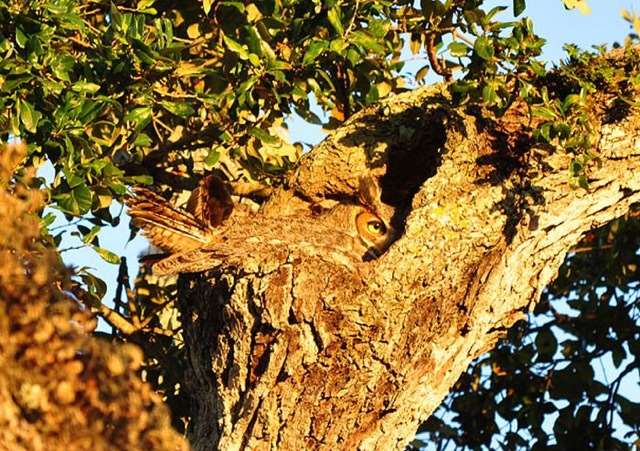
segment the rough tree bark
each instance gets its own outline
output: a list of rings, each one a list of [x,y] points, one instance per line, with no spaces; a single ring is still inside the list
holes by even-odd
[[[190,440],[195,449],[354,449],[379,450],[402,449],[415,433],[416,427],[434,411],[472,359],[491,348],[499,337],[537,302],[543,289],[555,276],[564,256],[586,231],[625,213],[631,203],[640,201],[640,114],[631,110],[611,121],[611,97],[603,94],[593,99],[599,138],[596,151],[602,161],[590,169],[590,189],[572,188],[567,180],[570,156],[531,141],[526,125],[528,119],[517,107],[501,120],[492,122],[451,109],[444,87],[431,87],[395,97],[359,114],[306,156],[288,184],[263,206],[262,215],[279,215],[285,199],[311,202],[355,192],[359,175],[370,173],[380,174],[384,199],[394,207],[399,237],[381,258],[351,268],[332,265],[319,257],[275,256],[251,267],[181,277],[180,303],[190,367],[186,388],[193,400]]]

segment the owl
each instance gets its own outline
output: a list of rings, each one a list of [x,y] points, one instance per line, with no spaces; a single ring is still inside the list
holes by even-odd
[[[394,233],[390,222],[392,210],[380,202],[375,179],[361,179],[358,195],[344,201],[329,200],[321,204],[297,200],[295,208],[291,207],[293,201],[284,203],[282,208],[273,205],[254,214],[234,204],[225,183],[212,174],[201,180],[184,210],[171,205],[168,201],[147,188],[137,188],[127,202],[129,213],[153,245],[168,253],[152,263],[154,273],[162,275],[199,272],[224,266],[245,267],[269,260],[311,255],[343,265],[349,266],[379,257],[391,243]]]

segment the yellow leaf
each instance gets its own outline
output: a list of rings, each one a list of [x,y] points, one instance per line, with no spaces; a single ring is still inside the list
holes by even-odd
[[[414,39],[412,38],[410,41],[410,49],[412,54],[414,55],[419,53],[421,49],[422,44],[420,35]]]
[[[206,15],[208,15],[211,9],[211,8],[213,1],[214,0],[203,0],[203,9]]]
[[[199,26],[198,22],[190,25],[187,29],[187,34],[190,39],[194,39],[200,36]]]
[[[254,3],[251,3],[245,6],[248,21],[253,23],[261,19],[262,18],[262,14],[261,13]]]
[[[380,98],[386,97],[390,92],[392,88],[391,84],[385,81],[383,81],[377,84],[377,86],[378,94]]]
[[[181,61],[175,71],[175,75],[182,77],[202,73],[202,68],[190,62]]]
[[[591,10],[586,1],[587,0],[563,0],[564,5],[569,9],[578,9],[583,15],[587,15],[591,13]]]
[[[168,139],[171,142],[176,142],[183,136],[184,128],[182,125],[177,125],[173,130],[171,134]]]

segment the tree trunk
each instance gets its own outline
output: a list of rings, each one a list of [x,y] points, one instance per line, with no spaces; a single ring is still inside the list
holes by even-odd
[[[278,216],[288,202],[317,202],[355,192],[358,178],[365,174],[380,174],[383,198],[394,207],[398,238],[380,258],[351,267],[332,264],[319,256],[269,256],[253,266],[180,277],[180,303],[190,362],[186,389],[192,396],[191,442],[195,450],[279,449],[374,450],[403,449],[421,423],[435,410],[472,359],[491,348],[499,337],[533,306],[571,248],[586,231],[625,213],[631,203],[640,201],[639,115],[634,112],[610,124],[599,118],[597,152],[602,162],[590,168],[589,189],[571,187],[568,174],[571,156],[531,140],[527,117],[517,108],[493,123],[446,107],[450,104],[444,87],[432,87],[397,96],[359,114],[305,157],[288,184],[263,206],[262,215]],[[605,118],[607,110],[593,114]],[[607,102],[604,94],[596,101]]]

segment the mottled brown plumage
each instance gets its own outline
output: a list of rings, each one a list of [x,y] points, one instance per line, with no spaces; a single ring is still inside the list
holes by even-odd
[[[169,274],[206,271],[223,265],[241,267],[248,271],[266,261],[286,262],[300,256],[312,255],[348,266],[379,256],[388,246],[393,235],[389,222],[391,210],[382,206],[371,181],[363,181],[359,202],[336,203],[329,207],[316,208],[312,205],[281,216],[260,213],[251,214],[233,209],[233,204],[224,184],[210,175],[202,181],[192,196],[188,211],[179,209],[148,189],[137,189],[127,202],[130,214],[152,243],[171,254],[152,265],[157,274]]]
[[[210,225],[216,227],[223,223],[231,213],[233,209],[233,202],[226,184],[219,178],[213,175],[209,175],[201,180],[198,186],[192,193],[186,207],[187,211],[194,215],[201,223]]]

